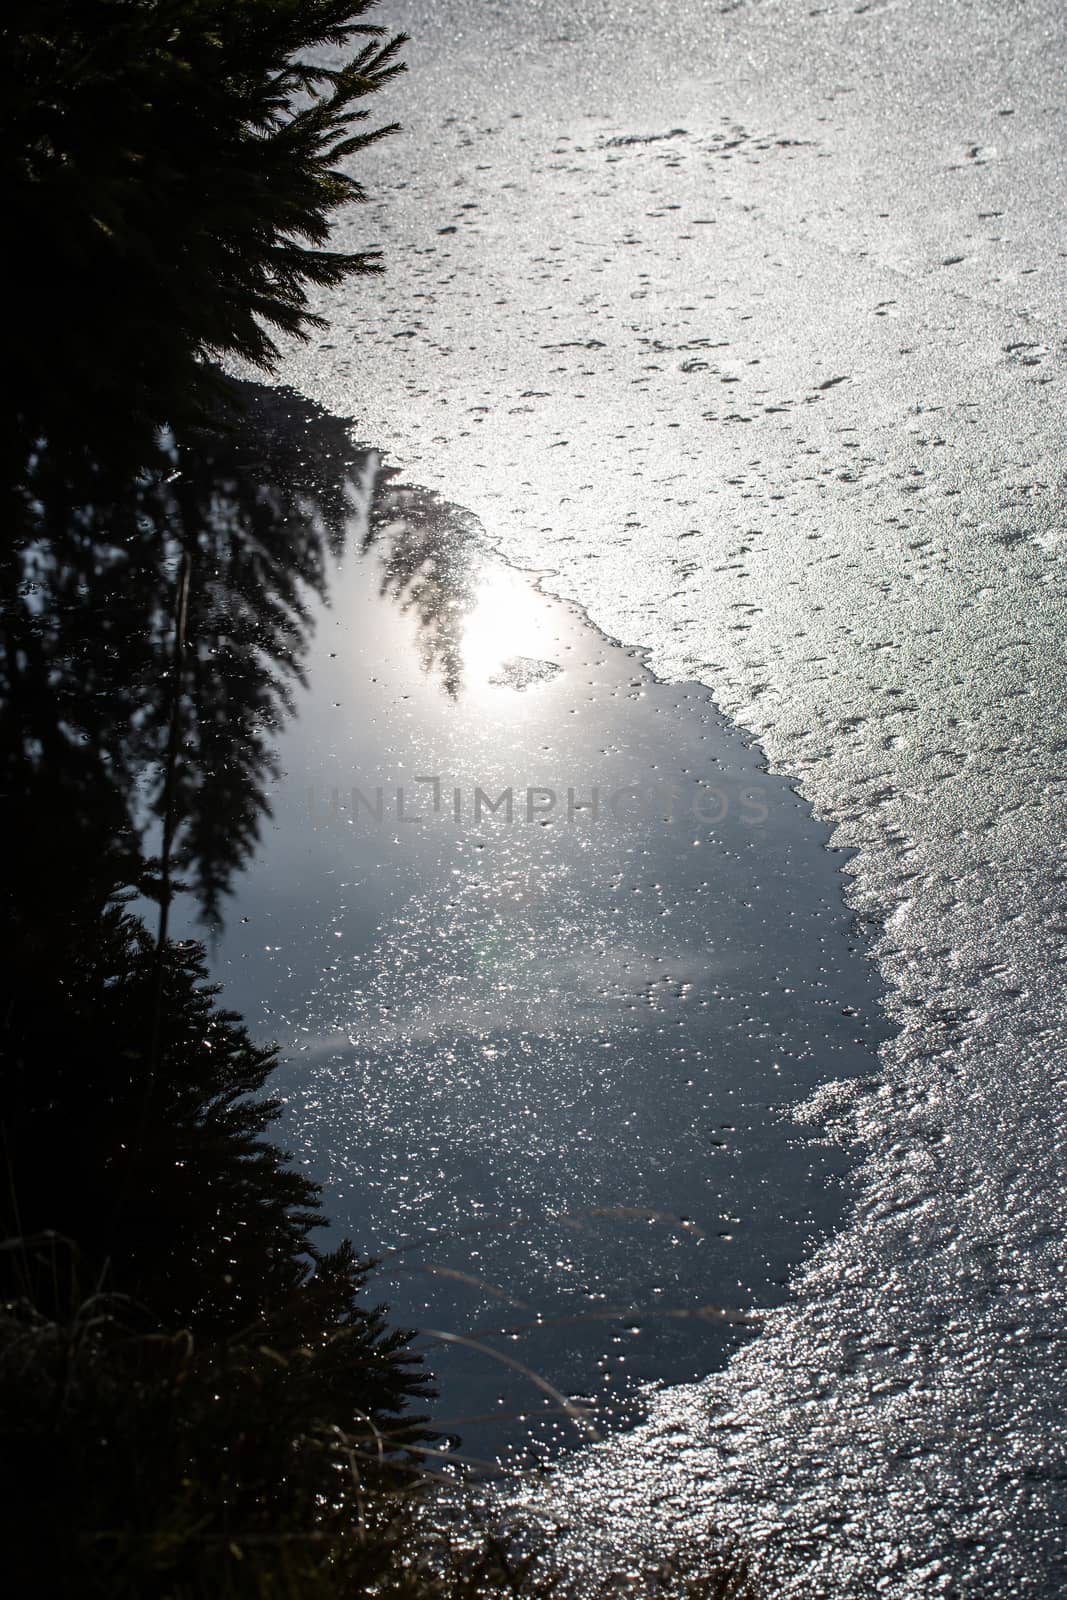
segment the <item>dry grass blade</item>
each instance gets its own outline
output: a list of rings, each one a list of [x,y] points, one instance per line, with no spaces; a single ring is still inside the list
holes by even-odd
[[[692,1220],[675,1214],[642,1207],[630,1207],[618,1206],[593,1208],[586,1215],[599,1219],[609,1219],[629,1221],[634,1220],[648,1221],[660,1225],[680,1227],[693,1236],[702,1238],[707,1236],[704,1230]]]
[[[536,1387],[549,1396],[590,1440],[599,1443],[601,1436],[589,1419],[585,1409],[571,1401],[546,1379],[518,1359],[469,1336],[454,1334],[439,1330],[425,1329],[424,1336],[432,1340],[472,1349],[518,1372]]]
[[[591,1322],[631,1321],[637,1323],[655,1320],[694,1320],[723,1325],[760,1326],[764,1319],[764,1313],[710,1305],[687,1308],[599,1308],[548,1317],[538,1315],[533,1321],[493,1327],[480,1326],[472,1330],[475,1337],[512,1336],[544,1327]]]
[[[526,1302],[484,1279],[457,1269],[433,1263],[428,1263],[404,1267],[404,1272],[418,1273],[451,1279],[473,1288],[518,1310],[533,1312],[533,1308]]]

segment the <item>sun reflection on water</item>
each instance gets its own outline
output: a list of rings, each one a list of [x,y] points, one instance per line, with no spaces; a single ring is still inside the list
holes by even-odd
[[[480,699],[489,699],[503,689],[522,689],[554,677],[560,668],[552,656],[558,649],[558,640],[553,631],[548,607],[529,578],[500,566],[492,566],[478,581],[472,606],[464,621],[462,647],[464,694]]]

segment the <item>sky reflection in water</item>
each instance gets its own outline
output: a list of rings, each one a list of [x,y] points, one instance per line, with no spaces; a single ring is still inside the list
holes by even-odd
[[[787,1114],[826,1080],[872,1071],[881,1027],[877,985],[841,906],[841,859],[791,791],[717,715],[702,687],[656,684],[635,654],[606,641],[569,609],[493,558],[469,517],[426,492],[403,486],[373,451],[358,452],[347,463],[348,539],[324,602],[311,599],[310,640],[291,723],[274,718],[276,773],[265,788],[271,819],[227,906],[213,961],[227,998],[259,1035],[282,1043],[287,1142],[327,1186],[326,1211],[368,1251],[403,1250],[381,1266],[381,1293],[400,1321],[482,1339],[569,1393],[612,1401],[618,1418],[640,1380],[684,1381],[715,1368],[746,1329],[700,1308],[746,1311],[782,1301],[787,1273],[843,1212],[845,1162]],[[433,1347],[445,1418],[496,1413],[501,1419],[463,1425],[465,1445],[485,1454],[528,1436],[514,1416],[550,1406],[523,1376],[470,1347]],[[537,1436],[574,1436],[545,1419]]]

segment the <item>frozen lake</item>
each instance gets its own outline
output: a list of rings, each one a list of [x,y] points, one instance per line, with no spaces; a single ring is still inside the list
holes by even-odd
[[[345,240],[385,246],[389,276],[329,300],[330,333],[287,359],[282,376],[382,447],[408,480],[475,515],[490,543],[646,661],[663,684],[699,682],[855,854],[838,882],[880,965],[892,1024],[877,1089],[823,1091],[824,1114],[854,1142],[856,1206],[796,1277],[796,1298],[716,1376],[664,1394],[643,1426],[592,1450],[575,1470],[569,1506],[609,1545],[714,1517],[772,1552],[786,1593],[804,1593],[813,1568],[841,1595],[1058,1595],[1064,1583],[1063,828],[1062,430],[1057,392],[1062,344],[1063,10],[1050,4],[697,5],[469,7],[412,0],[384,14],[413,33],[410,74],[383,109],[408,129],[362,168],[376,203],[352,217]],[[337,995],[322,995],[323,1029],[342,1022]]]

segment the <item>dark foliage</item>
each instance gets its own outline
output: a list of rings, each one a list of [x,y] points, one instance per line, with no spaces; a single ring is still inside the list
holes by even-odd
[[[115,1274],[123,1289],[146,1302],[164,1319],[229,1331],[282,1303],[301,1280],[299,1257],[317,1203],[314,1189],[261,1136],[279,1107],[256,1098],[272,1065],[272,1053],[253,1046],[236,1018],[217,1010],[196,946],[168,945],[159,955],[138,921],[114,907],[101,913],[70,906],[46,953],[16,942],[8,957],[12,986],[3,1052],[8,1180],[4,1208],[4,1236],[36,1236],[49,1229],[78,1242],[84,1255],[80,1293]],[[23,1271],[26,1265],[16,1252],[4,1262]],[[155,1063],[151,1045],[157,1028],[162,1040]],[[161,986],[160,1017],[156,1022],[157,988]],[[34,1283],[36,1304],[46,1285]]]
[[[302,1347],[278,1338],[276,1330],[208,1344],[188,1332],[156,1330],[122,1300],[98,1295],[59,1320],[43,1317],[23,1302],[0,1309],[0,1394],[4,1451],[0,1485],[5,1519],[16,1514],[5,1535],[5,1577],[11,1592],[110,1596],[326,1595],[367,1593],[395,1561],[413,1489],[411,1465],[372,1417],[338,1405],[338,1370],[364,1367],[372,1342],[365,1329],[350,1339],[329,1330]]]
[[[197,944],[156,946],[136,919],[114,906],[98,917],[72,910],[46,955],[15,949],[3,1050],[6,1246],[1,1253],[0,1398],[6,1482],[0,1483],[0,1501],[20,1532],[5,1538],[6,1560],[35,1591],[105,1593],[222,1593],[247,1544],[268,1543],[275,1580],[286,1572],[285,1544],[295,1542],[308,1573],[337,1565],[339,1520],[366,1518],[362,1500],[374,1496],[373,1519],[388,1527],[397,1512],[390,1497],[413,1484],[413,1450],[432,1436],[408,1407],[429,1392],[406,1333],[387,1327],[382,1310],[361,1304],[366,1274],[349,1243],[324,1253],[310,1237],[319,1220],[319,1192],[266,1136],[279,1105],[261,1094],[275,1057],[252,1044],[238,1018],[218,1009]],[[385,1555],[381,1538],[363,1551],[365,1574]]]
[[[0,1253],[0,1424],[6,1567],[19,1592],[166,1594],[305,1592],[280,1587],[295,1547],[299,1572],[321,1584],[349,1558],[344,1524],[379,1528],[357,1552],[363,1579],[387,1558],[398,1493],[412,1490],[417,1449],[432,1437],[409,1407],[429,1392],[408,1336],[361,1302],[366,1274],[349,1243],[325,1253],[311,1239],[319,1220],[319,1192],[266,1136],[279,1105],[262,1093],[275,1056],[252,1044],[238,1018],[219,1009],[197,944],[156,946],[137,919],[113,906],[98,916],[71,907],[47,952],[12,949],[8,972],[12,983],[2,1040],[5,1246]]]
[[[392,128],[366,129],[363,101],[402,69],[396,55],[402,42],[365,19],[375,0],[9,0],[0,23],[0,182],[8,239],[9,297],[18,315],[9,321],[5,378],[11,406],[3,431],[13,473],[42,435],[56,448],[147,456],[157,427],[193,415],[219,386],[203,358],[233,354],[265,369],[276,352],[271,331],[300,336],[318,320],[309,313],[308,289],[381,268],[376,251],[338,252],[324,248],[336,209],[365,195],[342,163]]]

